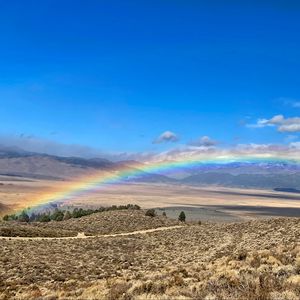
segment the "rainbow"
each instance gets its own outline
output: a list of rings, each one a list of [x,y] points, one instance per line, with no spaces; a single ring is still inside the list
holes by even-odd
[[[22,203],[20,203],[14,211],[18,213],[23,209],[29,207],[33,210],[47,204],[54,203],[69,202],[89,192],[104,188],[110,185],[127,182],[129,180],[135,178],[140,178],[150,173],[167,175],[180,170],[197,168],[201,166],[210,165],[234,163],[234,162],[255,163],[263,162],[270,163],[276,163],[280,162],[300,164],[300,158],[290,158],[282,156],[259,155],[253,156],[243,156],[237,157],[233,155],[222,155],[215,157],[202,157],[178,160],[179,161],[167,161],[151,162],[143,164],[131,164],[130,167],[126,166],[122,166],[110,172],[96,171],[92,173],[68,182],[58,182],[53,188],[42,191],[35,196],[28,199],[22,199]]]

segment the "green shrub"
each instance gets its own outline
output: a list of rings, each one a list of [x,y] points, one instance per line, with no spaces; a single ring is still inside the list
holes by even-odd
[[[3,221],[9,221],[10,216],[9,215],[5,215],[4,217],[3,215]]]
[[[62,221],[64,219],[64,215],[63,211],[56,209],[55,210],[53,214],[52,214],[50,218],[55,221]]]
[[[42,222],[50,222],[51,220],[50,215],[45,213],[38,215],[37,220],[35,221]]]
[[[178,220],[182,222],[185,222],[186,218],[186,216],[184,212],[185,211],[181,211],[181,213],[179,215]]]
[[[71,215],[70,211],[66,211],[64,215],[63,221],[64,220],[68,220],[72,218],[72,213]]]
[[[21,222],[50,222],[51,220],[56,221],[60,221],[67,220],[73,218],[79,218],[96,213],[108,211],[123,210],[127,209],[128,210],[141,210],[140,206],[131,204],[121,205],[119,206],[113,205],[109,207],[102,207],[95,209],[91,209],[75,208],[72,212],[67,210],[59,210],[57,207],[51,214],[50,212],[46,213],[37,213],[31,212],[30,216],[25,212],[31,209],[29,207],[19,215],[11,214],[13,215],[5,215],[3,218],[4,221],[10,221],[17,220]]]
[[[147,216],[151,217],[155,217],[156,215],[155,209],[148,209],[145,214]]]

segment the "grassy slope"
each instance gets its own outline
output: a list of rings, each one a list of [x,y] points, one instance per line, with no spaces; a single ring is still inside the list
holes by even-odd
[[[208,224],[189,226],[183,228],[149,234],[126,237],[103,238],[99,237],[86,240],[16,241],[1,241],[0,248],[0,295],[4,298],[17,294],[21,299],[28,299],[46,295],[60,298],[103,299],[154,299],[158,298],[169,299],[179,298],[186,299],[196,298],[201,299],[263,299],[299,299],[300,295],[300,219],[292,218],[283,218],[234,224]]]
[[[88,235],[100,235],[135,231],[155,228],[175,225],[179,224],[178,222],[161,216],[152,218],[145,216],[145,211],[131,210],[123,210],[119,211],[110,211],[97,213],[76,219],[70,219],[66,221],[57,222],[55,221],[44,223],[37,222],[28,224],[16,222],[0,222],[0,236],[13,236],[36,237],[53,237],[76,236],[78,232],[84,232]]]

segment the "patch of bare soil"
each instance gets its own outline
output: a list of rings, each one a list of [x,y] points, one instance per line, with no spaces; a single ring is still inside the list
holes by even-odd
[[[34,240],[30,241],[14,240],[1,240],[0,245],[0,299],[33,299],[45,297],[53,299],[230,299],[300,299],[300,218],[280,218],[266,220],[229,224],[219,224],[205,223],[201,225],[191,225],[180,228],[137,235],[68,240]]]

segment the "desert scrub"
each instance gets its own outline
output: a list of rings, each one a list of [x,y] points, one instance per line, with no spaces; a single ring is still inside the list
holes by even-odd
[[[24,210],[18,214],[4,215],[2,219],[6,222],[11,221],[16,221],[28,223],[31,222],[50,222],[51,220],[56,221],[60,221],[67,220],[73,218],[79,218],[90,215],[96,213],[108,211],[125,210],[141,210],[140,206],[131,204],[121,205],[118,206],[114,205],[106,207],[102,207],[95,209],[90,209],[76,208],[71,211],[67,210],[64,210],[56,208],[53,211],[37,213],[33,210],[32,212],[29,208]]]
[[[21,223],[16,221],[4,222],[0,222],[0,236],[38,237],[57,237],[76,236],[78,232],[83,232],[87,235],[98,235],[118,233],[150,229],[154,228],[171,226],[180,224],[176,221],[162,216],[157,216],[153,218],[146,217],[144,211],[136,209],[116,210],[110,211],[106,211],[89,215],[79,218],[73,218],[61,221],[39,222]]]
[[[12,240],[0,240],[0,295],[9,299],[17,294],[19,299],[35,299],[34,295],[43,294],[39,297],[55,297],[59,299],[91,299],[96,297],[100,299],[185,299],[267,299],[271,300],[284,299],[295,300],[300,298],[299,280],[300,254],[299,250],[300,220],[296,218],[282,218],[234,224],[218,224],[204,223],[200,226],[196,225],[145,234],[104,238],[98,237],[85,240],[34,240],[30,241]],[[144,216],[141,210],[141,216],[151,221],[157,219]],[[96,216],[96,215],[80,218],[76,221]]]

